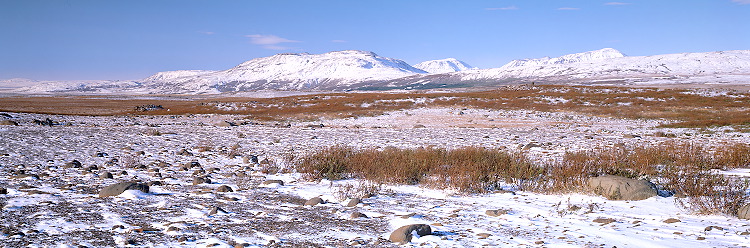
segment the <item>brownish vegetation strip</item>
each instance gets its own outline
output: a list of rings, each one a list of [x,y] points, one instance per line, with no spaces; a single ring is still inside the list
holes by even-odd
[[[594,115],[636,119],[667,119],[675,121],[667,127],[696,127],[750,124],[750,94],[734,93],[716,96],[705,96],[697,94],[691,90],[569,86],[512,86],[489,91],[454,93],[339,93],[268,98],[221,98],[188,100],[183,98],[163,97],[159,100],[133,99],[113,99],[98,97],[22,97],[0,98],[0,111],[84,115],[111,115],[134,114],[164,115],[185,114],[231,114],[246,115],[257,120],[312,120],[324,117],[348,117],[377,115],[387,111],[431,106],[440,107],[469,107],[491,109],[525,109],[543,111],[566,111]],[[166,109],[144,112],[134,111],[135,107],[147,104],[161,105]]]
[[[737,209],[750,200],[746,192],[748,185],[747,181],[718,174],[711,169],[747,168],[750,164],[750,146],[743,144],[729,144],[711,149],[690,143],[668,143],[657,146],[614,147],[592,152],[567,153],[559,162],[543,164],[528,159],[524,154],[483,148],[469,147],[452,150],[433,148],[399,149],[393,148],[356,150],[346,147],[331,147],[297,160],[296,169],[312,180],[358,178],[382,184],[420,184],[441,188],[451,188],[470,193],[498,190],[503,185],[511,185],[518,189],[546,193],[588,192],[586,186],[588,178],[600,175],[617,175],[632,178],[646,178],[657,184],[661,191],[688,197],[675,199],[686,207],[701,213],[713,213],[736,214]]]

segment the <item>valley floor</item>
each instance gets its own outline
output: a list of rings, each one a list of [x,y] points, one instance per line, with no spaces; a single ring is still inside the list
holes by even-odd
[[[0,196],[0,247],[262,247],[397,247],[387,239],[391,231],[405,224],[429,224],[434,234],[413,239],[406,247],[747,247],[750,242],[750,221],[728,216],[696,215],[678,206],[672,197],[655,197],[641,201],[610,201],[598,196],[577,194],[545,195],[513,190],[486,194],[465,195],[448,189],[434,189],[411,185],[381,185],[373,196],[354,207],[345,207],[347,188],[356,190],[367,182],[355,180],[309,182],[289,168],[296,158],[335,145],[363,148],[384,147],[412,148],[431,146],[445,148],[473,146],[522,152],[539,161],[557,160],[566,152],[591,150],[623,144],[657,144],[673,140],[683,140],[711,146],[731,142],[750,143],[750,134],[727,128],[679,129],[658,128],[659,121],[629,120],[586,116],[569,113],[443,108],[423,108],[390,112],[381,116],[301,122],[252,124],[236,126],[215,125],[223,121],[242,123],[238,115],[127,116],[94,117],[7,113],[19,126],[0,126],[0,186],[9,192]],[[160,182],[151,186],[148,194],[132,190],[115,197],[99,198],[98,193],[104,187],[121,181]],[[304,207],[305,200],[320,196],[327,203]],[[61,125],[36,126],[33,121],[50,118]],[[193,184],[194,176],[207,176],[212,183]],[[488,216],[486,210],[505,210],[501,216]],[[234,192],[218,192],[218,187],[228,185]],[[283,184],[262,184],[269,179],[283,180]],[[100,179],[104,172],[113,173],[114,179]],[[80,168],[66,164],[74,160],[82,162]],[[350,218],[355,210],[368,217]],[[741,176],[750,176],[750,171],[732,171]],[[258,156],[259,164],[248,159],[251,155]],[[201,166],[188,166],[195,161]]]

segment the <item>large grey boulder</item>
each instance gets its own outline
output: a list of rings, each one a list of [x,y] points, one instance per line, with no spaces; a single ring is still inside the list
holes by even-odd
[[[744,205],[738,209],[737,217],[741,219],[750,219],[750,204],[746,204]]]
[[[624,177],[611,175],[604,175],[602,176],[590,178],[588,182],[590,189],[595,193],[603,196],[611,200],[621,200],[634,201],[647,199],[657,195],[657,191],[654,185],[646,180],[632,179]]]
[[[116,196],[122,194],[126,190],[139,190],[145,193],[149,193],[149,187],[148,185],[132,182],[122,182],[115,184],[111,185],[104,188],[100,191],[99,196],[100,197]]]
[[[393,231],[389,237],[389,240],[396,243],[402,243],[400,244],[411,242],[412,237],[414,232],[419,236],[429,235],[433,233],[430,226],[425,224],[413,224],[409,225],[403,226]]]

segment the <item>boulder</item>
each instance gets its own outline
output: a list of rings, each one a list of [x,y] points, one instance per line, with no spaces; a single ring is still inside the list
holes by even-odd
[[[229,127],[236,126],[236,124],[232,122],[225,121],[221,121],[214,124],[214,125],[218,127]]]
[[[231,187],[224,185],[221,186],[217,188],[217,192],[233,192],[233,189]]]
[[[507,214],[511,211],[510,210],[504,209],[498,209],[496,210],[486,210],[485,214],[489,216],[495,217]]]
[[[319,197],[315,197],[308,200],[303,204],[306,206],[314,206],[318,204],[322,204],[323,202],[323,200]]]
[[[652,183],[645,180],[632,179],[624,177],[611,175],[604,175],[602,176],[589,178],[588,184],[591,190],[595,193],[603,196],[611,200],[621,200],[634,201],[647,199],[657,195],[657,191]]]
[[[114,178],[113,174],[109,172],[103,172],[105,173],[101,173],[99,176],[100,179],[110,179]]]
[[[209,216],[211,215],[215,215],[219,213],[227,213],[226,211],[219,207],[213,207],[208,214]]]
[[[433,233],[429,225],[423,224],[414,224],[403,226],[397,229],[390,234],[389,238],[390,242],[401,243],[401,244],[410,242],[414,234],[420,236],[429,235]]]
[[[143,184],[132,182],[122,182],[112,185],[108,186],[104,188],[100,191],[99,196],[100,197],[116,196],[122,194],[126,190],[139,190],[145,193],[149,193],[149,186]]]
[[[80,161],[76,160],[72,160],[72,161],[65,164],[64,167],[65,168],[82,168],[82,163]]]
[[[354,207],[358,204],[361,203],[361,199],[359,198],[355,198],[351,199],[347,202],[345,206],[348,207]]]
[[[745,204],[738,209],[737,217],[741,219],[750,219],[750,204]]]

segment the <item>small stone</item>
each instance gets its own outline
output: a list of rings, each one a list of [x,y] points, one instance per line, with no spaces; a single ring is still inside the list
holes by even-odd
[[[670,224],[673,223],[681,222],[681,220],[673,218],[670,218],[665,220],[662,222]]]
[[[100,197],[116,196],[122,194],[126,190],[139,190],[145,193],[149,193],[149,187],[148,185],[132,182],[123,182],[119,183],[105,187],[100,191],[99,196]]]
[[[617,221],[611,218],[601,218],[601,217],[594,220],[592,221],[596,223],[601,223],[603,225],[609,224]]]
[[[219,207],[213,207],[209,213],[208,212],[209,217],[211,215],[215,215],[219,213],[227,213],[226,211]]]
[[[502,209],[498,209],[496,210],[486,210],[485,214],[489,216],[495,217],[507,214],[509,211],[510,210]]]
[[[724,228],[717,226],[708,226],[703,230],[707,231],[711,231],[715,229],[718,230],[724,230]]]
[[[703,237],[698,237],[695,239],[700,240],[704,240],[707,238]]]
[[[283,184],[285,183],[281,180],[266,180],[262,182],[261,185],[265,185],[278,184],[281,186],[285,185]]]
[[[105,173],[101,173],[99,177],[101,179],[110,179],[114,178],[113,174],[110,172],[103,172]]]
[[[480,238],[478,239],[486,239],[491,236],[492,236],[491,234],[487,233],[479,233],[476,235]]]

